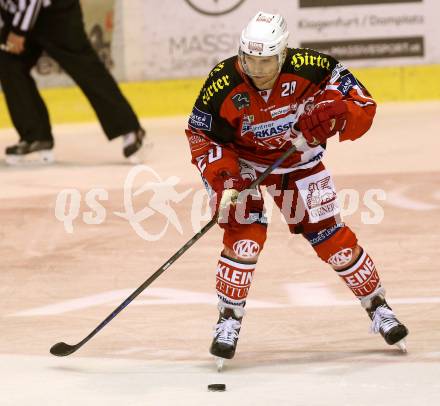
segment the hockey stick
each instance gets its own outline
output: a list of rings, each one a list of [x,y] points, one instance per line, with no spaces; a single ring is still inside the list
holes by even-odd
[[[129,296],[105,319],[87,336],[75,345],[70,345],[63,342],[60,342],[54,345],[50,349],[50,353],[56,356],[66,356],[72,354],[80,348],[100,331],[143,291],[167,269],[171,265],[197,241],[211,228],[216,224],[217,218],[215,215],[204,227],[187,242],[153,274]],[[259,185],[271,174],[273,170],[280,166],[287,158],[297,150],[297,144],[291,147],[270,166],[262,173],[260,177],[251,183],[248,189],[254,189]]]

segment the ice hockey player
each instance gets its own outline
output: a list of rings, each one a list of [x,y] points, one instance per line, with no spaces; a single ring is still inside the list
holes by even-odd
[[[244,314],[244,307],[258,258],[265,243],[267,227],[261,193],[246,198],[241,204],[236,204],[239,194],[284,152],[295,143],[299,149],[263,182],[286,219],[291,233],[300,234],[307,239],[318,256],[335,270],[337,274],[358,299],[372,321],[371,331],[381,334],[389,345],[397,344],[405,352],[405,340],[408,330],[396,317],[385,299],[385,293],[375,263],[358,241],[355,234],[342,220],[332,177],[321,162],[328,138],[338,136],[340,141],[355,140],[363,135],[371,126],[376,110],[376,104],[366,89],[345,66],[330,56],[310,49],[288,48],[288,32],[285,20],[281,15],[258,12],[241,33],[238,55],[222,61],[212,69],[198,96],[189,119],[186,132],[190,146],[193,162],[200,172],[219,216],[219,224],[224,230],[223,245],[216,273],[216,289],[219,301],[218,308],[220,312],[210,351],[216,358],[220,369],[225,359],[233,359]]]

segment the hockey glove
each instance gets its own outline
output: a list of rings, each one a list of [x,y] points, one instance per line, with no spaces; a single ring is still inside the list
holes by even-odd
[[[314,147],[323,143],[329,138],[345,128],[346,120],[346,114],[348,110],[345,102],[341,100],[330,100],[328,101],[320,102],[309,112],[303,114],[299,117],[298,124],[300,130],[310,146]]]

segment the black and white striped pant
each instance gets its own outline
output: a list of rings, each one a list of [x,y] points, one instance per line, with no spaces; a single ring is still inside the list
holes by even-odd
[[[140,124],[133,110],[119,89],[117,84],[92,47],[84,29],[82,14],[79,0],[52,0],[52,6],[42,9],[33,28],[26,37],[25,52],[17,56],[0,50],[0,81],[12,121],[22,140],[52,140],[52,132],[47,109],[40,95],[35,82],[30,73],[43,51],[47,52],[80,87],[92,106],[108,139],[112,139],[139,129]],[[10,26],[10,21],[2,28],[0,36],[5,40]]]

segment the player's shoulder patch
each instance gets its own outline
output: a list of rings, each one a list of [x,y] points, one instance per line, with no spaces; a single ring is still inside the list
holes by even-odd
[[[207,106],[210,104],[219,106],[222,102],[233,89],[243,82],[243,79],[237,70],[236,66],[237,56],[234,56],[219,63],[211,70],[201,90],[199,97],[199,101],[201,105]]]
[[[325,77],[330,75],[338,62],[332,56],[307,48],[288,48],[286,59],[282,71],[286,73],[292,73],[305,78],[316,84],[320,83]]]
[[[194,106],[193,110],[190,115],[188,123],[189,126],[195,129],[203,130],[207,131],[211,131],[212,123],[212,115],[199,109],[195,106]]]
[[[329,83],[337,86],[337,90],[345,96],[349,93],[352,88],[357,87],[362,88],[364,93],[370,97],[369,93],[357,78],[346,68],[344,64],[338,63],[333,70]]]
[[[337,89],[345,96],[347,95],[352,88],[359,85],[356,78],[355,77],[352,73],[348,72],[340,78],[340,84],[339,84]]]

